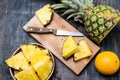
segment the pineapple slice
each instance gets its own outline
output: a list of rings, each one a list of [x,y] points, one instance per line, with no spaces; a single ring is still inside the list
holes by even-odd
[[[34,69],[37,73],[41,79],[42,80],[47,80],[47,79],[51,72],[53,67],[53,63],[50,56],[40,56],[39,59],[41,59],[39,62],[33,65]]]
[[[92,55],[92,54],[89,47],[87,43],[84,39],[83,39],[79,41],[78,49],[74,55],[74,61],[77,61],[84,58]]]
[[[73,37],[71,36],[69,36],[65,41],[63,44],[62,52],[62,56],[66,59],[70,57],[72,55],[73,55],[76,50],[77,46],[77,44]]]
[[[18,80],[39,80],[39,79],[36,74],[33,68],[31,67],[28,68],[22,71],[17,73],[16,75],[15,73],[15,78]]]
[[[29,63],[30,61],[32,56],[36,53],[40,52],[41,51],[39,47],[33,44],[24,44],[20,46],[26,59],[28,60]]]
[[[52,15],[52,10],[50,5],[48,4],[46,5],[42,8],[35,12],[36,15],[38,19],[39,19],[43,26],[48,24],[50,22]]]
[[[48,50],[41,50],[41,51],[36,53],[31,57],[30,62],[31,60],[31,65],[34,65],[41,61],[45,58],[46,58],[46,56],[50,56],[48,54]],[[48,58],[49,58],[50,57],[48,57]]]
[[[28,68],[29,66],[29,65],[26,60],[22,52],[19,52],[19,53],[13,56],[5,61],[8,66],[17,70],[23,70]]]
[[[38,75],[41,79],[42,80],[46,80],[50,74],[52,70],[53,66],[53,63],[51,58],[47,49],[45,49],[41,50],[39,47],[32,44],[24,44],[26,45],[21,45],[21,48],[25,56],[29,61],[30,64],[31,62],[31,67],[32,65],[35,71],[36,71]]]

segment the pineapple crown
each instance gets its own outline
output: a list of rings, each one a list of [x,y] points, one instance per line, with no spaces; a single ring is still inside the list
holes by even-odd
[[[82,19],[83,19],[85,12],[86,11],[92,8],[93,6],[93,0],[62,0],[60,1],[61,3],[51,5],[52,8],[55,9],[62,9],[63,13],[62,15],[70,15],[66,18],[68,19],[73,17],[75,22],[76,21],[82,22],[81,18]]]

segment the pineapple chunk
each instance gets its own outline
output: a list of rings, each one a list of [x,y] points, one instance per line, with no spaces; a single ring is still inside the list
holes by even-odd
[[[33,44],[24,44],[20,46],[26,59],[30,62],[32,56],[36,53],[37,53],[41,51],[39,47]]]
[[[36,71],[38,75],[41,79],[42,80],[46,80],[50,74],[52,70],[53,64],[52,60],[48,53],[49,53],[47,49],[41,50],[39,47],[32,44],[24,44],[26,45],[21,45],[21,48],[25,56],[29,61],[31,63],[31,67],[32,65],[35,71]]]
[[[24,57],[23,53],[21,52],[19,52],[19,53],[13,56],[5,61],[8,66],[17,70],[23,70],[28,68],[29,66],[29,65]]]
[[[15,78],[18,80],[39,80],[39,79],[36,74],[33,68],[31,67],[28,68],[22,71],[17,73],[16,75],[15,73]]]
[[[39,19],[43,26],[48,24],[50,22],[52,15],[52,10],[50,5],[48,4],[46,5],[42,8],[35,12],[36,15],[38,19]]]
[[[51,72],[53,67],[53,64],[50,56],[41,56],[40,58],[41,60],[37,63],[33,65],[34,68],[37,73],[41,79],[42,80],[47,80],[47,79]]]
[[[73,55],[76,50],[77,46],[77,44],[73,37],[71,36],[69,36],[65,41],[63,44],[62,52],[62,56],[66,59],[70,57],[72,55]]]
[[[74,55],[74,61],[77,61],[84,58],[92,55],[92,54],[89,47],[87,43],[84,39],[83,39],[79,41],[78,50],[76,50],[76,53]]]
[[[46,58],[46,56],[50,56],[48,54],[48,50],[41,50],[40,52],[36,53],[31,57],[30,62],[31,60],[31,65],[34,65],[41,61],[45,58]],[[48,57],[48,58],[49,58],[50,57]]]

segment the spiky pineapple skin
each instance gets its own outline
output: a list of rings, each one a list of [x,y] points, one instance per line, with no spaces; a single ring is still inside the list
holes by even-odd
[[[118,11],[111,7],[106,5],[101,5],[94,7],[93,4],[93,0],[61,0],[61,3],[60,4],[56,4],[52,5],[52,8],[55,9],[62,9],[63,11],[63,15],[67,15],[68,16],[67,19],[72,18],[73,18],[74,21],[79,21],[81,24],[81,22],[84,23],[85,27],[85,28],[87,32],[94,41],[99,44],[108,34],[116,25],[119,21],[120,19],[120,15],[119,11]]]
[[[119,21],[120,18],[118,17],[120,16],[119,12],[112,8],[112,7],[104,5],[99,5],[101,6],[97,6],[92,9],[92,10],[87,13],[86,14],[84,18],[84,20],[85,28],[88,33],[95,42],[99,44],[107,35],[115,26]]]

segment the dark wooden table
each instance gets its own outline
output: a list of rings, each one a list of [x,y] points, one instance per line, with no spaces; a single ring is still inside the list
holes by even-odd
[[[30,43],[34,42],[39,43],[35,40],[28,34],[23,30],[23,25],[29,21],[32,17],[33,16],[35,11],[42,7],[44,5],[48,3],[53,4],[51,3],[55,3],[55,0],[54,1],[52,0],[0,0],[0,80],[12,80],[12,76],[11,78],[8,68],[9,67],[5,64],[5,60],[11,56],[14,51],[14,50],[18,48],[20,44],[26,43]],[[55,70],[51,78],[51,80],[120,80],[120,70],[115,74],[111,76],[104,76],[98,73],[95,68],[94,66],[94,62],[95,58],[92,59],[92,60],[79,75],[74,74],[73,72],[60,61],[55,57],[55,59],[56,65]],[[106,50],[114,51],[119,57],[120,55],[120,22],[104,40],[99,46],[101,47],[101,50],[99,52]],[[112,6],[116,9],[120,10],[120,1],[118,0],[94,0],[95,5],[103,4]],[[80,23],[74,22],[72,20],[68,20],[68,22],[74,26],[77,29],[82,32],[89,38],[89,37],[86,33],[86,32],[84,28]]]

